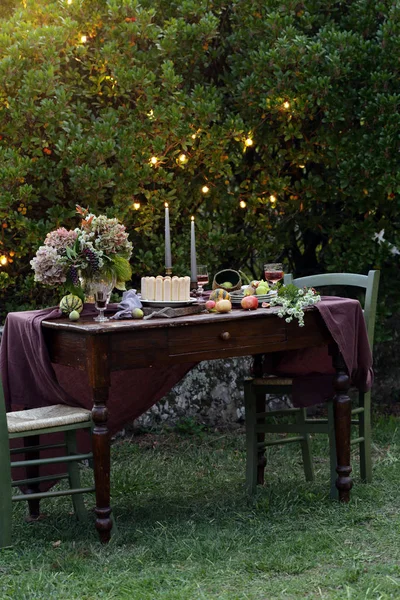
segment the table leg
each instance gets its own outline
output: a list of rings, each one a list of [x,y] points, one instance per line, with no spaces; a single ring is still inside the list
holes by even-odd
[[[96,517],[96,529],[98,530],[101,542],[106,544],[110,539],[112,526],[110,500],[110,438],[107,423],[108,411],[106,405],[108,397],[108,387],[106,388],[97,388],[93,389],[93,399],[94,405],[92,411],[92,417],[94,425],[92,435],[95,486],[96,490],[96,505],[95,509]]]
[[[107,404],[111,382],[110,371],[108,360],[110,353],[108,336],[90,336],[87,340],[87,348],[88,354],[87,365],[89,380],[92,390],[92,397],[93,403],[92,414],[93,424],[92,441],[96,498],[96,526],[102,543],[107,543],[110,539],[112,526],[110,500],[110,436],[107,424],[108,416]]]
[[[350,476],[352,469],[350,465],[350,447],[351,425],[351,401],[348,395],[348,391],[350,386],[350,379],[345,362],[337,347],[332,348],[332,363],[336,372],[333,383],[336,394],[333,401],[334,409],[335,436],[336,444],[337,465],[336,470],[338,474],[336,482],[336,486],[339,492],[339,501],[344,502],[349,502],[350,498],[350,491],[354,482]]]

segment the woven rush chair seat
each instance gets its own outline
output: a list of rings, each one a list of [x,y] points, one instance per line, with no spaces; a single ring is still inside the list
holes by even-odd
[[[38,430],[44,428],[50,428],[77,423],[80,423],[91,420],[91,412],[85,409],[72,407],[64,405],[53,405],[46,407],[7,413],[7,425],[9,433],[16,433],[25,432],[31,430]]]
[[[334,499],[338,499],[338,491],[336,487],[336,448],[334,424],[333,402],[329,401],[327,405],[328,413],[327,418],[317,418],[309,416],[306,408],[288,408],[266,411],[266,394],[282,396],[292,393],[293,378],[269,375],[260,377],[259,371],[255,377],[246,378],[244,382],[245,415],[246,425],[246,488],[251,495],[255,492],[257,484],[263,485],[266,462],[265,449],[270,446],[295,443],[300,445],[306,481],[314,481],[314,471],[311,450],[311,434],[327,434],[329,441],[330,465],[330,496]],[[316,275],[295,279],[290,275],[285,275],[284,284],[293,284],[297,287],[333,288],[335,294],[337,287],[343,286],[356,288],[364,294],[363,311],[371,352],[373,346],[376,310],[380,271],[372,270],[366,275],[347,273],[335,273]],[[360,475],[363,482],[368,483],[372,481],[371,438],[371,391],[358,393],[358,407],[353,409],[351,424],[357,429],[358,436],[351,439],[351,445],[359,445],[360,461]]]

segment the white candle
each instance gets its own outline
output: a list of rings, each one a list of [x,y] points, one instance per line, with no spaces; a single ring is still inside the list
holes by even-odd
[[[194,218],[192,215],[191,220],[191,250],[190,254],[191,270],[191,281],[193,282],[197,282],[197,265],[196,254],[195,233],[195,229]]]
[[[169,212],[168,203],[165,203],[165,268],[172,268],[171,252],[170,231],[169,216]]]

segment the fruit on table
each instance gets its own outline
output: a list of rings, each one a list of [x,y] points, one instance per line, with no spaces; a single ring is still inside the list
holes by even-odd
[[[245,296],[241,301],[241,306],[243,309],[250,310],[254,310],[258,308],[258,299],[256,296],[250,295],[252,296]]]
[[[213,301],[217,302],[224,299],[229,300],[230,300],[230,295],[226,290],[221,288],[217,288],[211,292],[209,300],[215,300]]]
[[[221,287],[228,289],[231,289],[233,286],[234,285],[230,282],[228,281],[223,283],[222,282]]]
[[[269,286],[267,285],[261,285],[261,284],[257,287],[256,291],[256,295],[264,295],[268,293],[269,291]]]
[[[81,299],[77,296],[72,294],[68,294],[61,299],[59,306],[60,310],[65,314],[69,314],[73,311],[81,312],[83,308],[83,304]]]
[[[205,308],[210,312],[215,312],[216,302],[213,300],[207,300],[205,304]]]
[[[248,296],[253,295],[256,293],[256,287],[254,287],[251,285],[250,285],[246,287],[243,292],[244,296]]]
[[[232,305],[229,299],[222,299],[217,302],[215,308],[217,312],[222,313],[230,312],[232,308]]]
[[[71,321],[75,321],[79,320],[80,317],[80,313],[76,310],[70,311],[69,318]]]
[[[145,316],[144,315],[143,311],[139,308],[135,308],[133,309],[132,310],[132,317],[135,319],[141,319]]]

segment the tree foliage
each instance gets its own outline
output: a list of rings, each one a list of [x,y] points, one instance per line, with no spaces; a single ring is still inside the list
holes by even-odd
[[[75,0],[71,1],[29,0],[1,23],[0,51],[0,248],[13,262],[6,266],[8,286],[0,288],[0,298],[5,309],[51,301],[52,291],[37,290],[31,279],[29,261],[49,230],[57,226],[75,227],[74,208],[77,203],[122,219],[134,244],[134,278],[163,271],[163,202],[170,204],[174,273],[188,273],[190,216],[195,214],[199,260],[215,271],[225,267],[240,268],[259,278],[264,260],[283,260],[296,275],[325,271],[366,271],[372,267],[382,268],[390,285],[383,286],[387,312],[396,307],[393,281],[398,279],[397,257],[387,243],[378,244],[373,235],[384,228],[386,240],[400,247],[399,222],[399,141],[400,119],[399,103],[400,5],[398,1],[269,0],[175,0]]]

